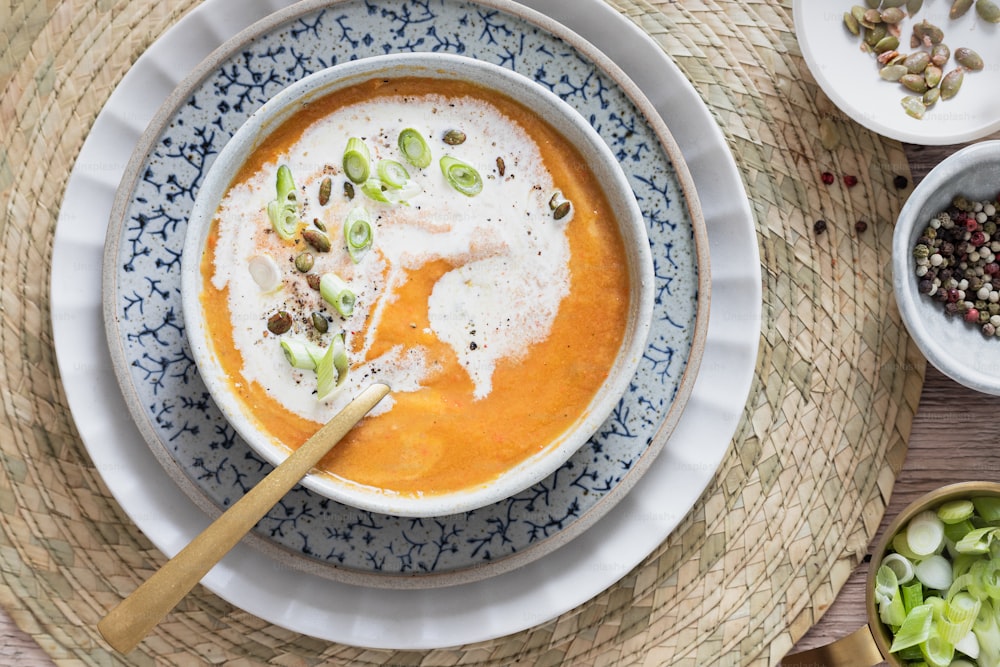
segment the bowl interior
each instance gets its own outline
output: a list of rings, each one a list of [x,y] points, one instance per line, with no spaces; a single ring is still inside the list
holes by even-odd
[[[931,218],[949,206],[955,196],[962,195],[970,199],[996,199],[1000,186],[1000,141],[990,141],[973,145],[952,155],[932,170],[912,193],[901,211],[894,234],[893,249],[894,291],[899,309],[908,330],[923,354],[935,367],[959,383],[985,393],[1000,394],[1000,338],[986,338],[977,326],[964,322],[961,317],[949,317],[943,311],[941,303],[918,292],[913,247]]]
[[[307,475],[302,484],[316,492],[354,507],[403,516],[438,516],[466,511],[500,500],[534,484],[553,472],[598,429],[626,390],[642,356],[648,334],[653,300],[652,262],[643,218],[631,189],[612,152],[588,123],[571,107],[538,84],[504,68],[458,56],[439,54],[405,54],[357,60],[311,75],[281,92],[255,113],[226,146],[208,172],[193,208],[184,248],[182,286],[185,319],[192,352],[202,377],[225,417],[252,448],[274,465],[287,457],[287,450],[257,428],[242,403],[232,392],[215,355],[201,310],[201,256],[214,214],[234,175],[269,132],[311,101],[356,83],[381,77],[419,76],[470,81],[500,92],[532,109],[588,157],[588,165],[602,185],[611,207],[619,213],[619,226],[625,246],[632,302],[624,340],[608,378],[577,424],[555,443],[501,475],[495,482],[453,493],[418,496],[392,494],[318,474]]]

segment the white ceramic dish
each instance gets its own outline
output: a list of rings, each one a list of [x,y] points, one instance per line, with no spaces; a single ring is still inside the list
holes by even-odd
[[[623,339],[608,376],[579,419],[555,441],[490,482],[448,493],[409,495],[394,493],[316,471],[306,476],[301,484],[321,495],[364,510],[405,517],[434,517],[463,513],[501,501],[545,479],[559,468],[599,429],[627,391],[646,348],[653,308],[654,288],[653,264],[644,219],[630,184],[607,143],[575,109],[543,86],[513,71],[482,60],[444,53],[414,53],[377,56],[350,61],[312,74],[287,87],[251,115],[222,150],[205,175],[189,218],[183,253],[182,288],[185,329],[199,373],[228,421],[256,452],[275,466],[289,456],[288,448],[260,426],[251,407],[240,398],[221,363],[204,313],[202,260],[207,239],[220,204],[234,178],[249,158],[287,119],[325,97],[366,81],[413,77],[472,83],[512,99],[536,113],[588,158],[588,163],[616,215],[624,245],[631,305]],[[333,399],[329,412],[350,398],[346,396]],[[487,179],[486,188],[497,187]]]
[[[926,358],[939,370],[961,384],[984,393],[1000,395],[1000,339],[984,337],[978,326],[965,322],[961,317],[945,315],[940,302],[919,293],[913,247],[932,217],[949,206],[955,196],[961,195],[973,200],[982,199],[995,200],[1000,189],[1000,141],[988,141],[969,146],[951,155],[934,168],[917,186],[906,201],[896,223],[893,240],[893,278],[896,300],[907,330]]]
[[[950,2],[928,0],[914,17],[908,17],[901,22],[900,53],[910,53],[909,42],[913,23],[926,19],[943,30],[945,43],[954,51],[963,46],[976,50],[987,64],[983,71],[966,73],[959,93],[952,99],[939,102],[920,120],[908,116],[901,107],[901,99],[910,93],[900,85],[881,80],[873,54],[861,52],[861,38],[852,35],[844,26],[842,14],[858,3],[850,0],[826,1],[794,0],[792,10],[798,44],[811,72],[827,96],[848,116],[862,125],[886,137],[920,145],[945,145],[975,140],[1000,129],[1000,107],[996,103],[996,91],[1000,85],[1000,25],[990,24],[979,18],[974,8],[955,21],[949,18]],[[953,57],[946,66],[945,72],[956,66]]]
[[[676,135],[701,196],[715,270],[711,278],[716,308],[711,316],[702,366],[686,409],[665,448],[643,480],[608,514],[566,548],[501,576],[453,588],[418,591],[380,590],[344,584],[276,565],[271,558],[244,544],[232,551],[202,582],[229,602],[268,621],[319,638],[362,646],[415,649],[482,641],[540,624],[582,603],[614,583],[656,548],[676,527],[712,479],[741,417],[756,363],[761,317],[760,266],[752,215],[736,165],[711,114],[682,74],[653,41],[609,6],[597,1],[530,0],[527,4],[578,31],[623,67],[661,112]],[[226,39],[287,3],[276,1],[207,0],[150,47],[127,74],[99,116],[70,177],[56,234],[52,280],[52,304],[56,346],[64,387],[82,439],[103,478],[128,515],[165,555],[173,555],[207,525],[210,518],[177,487],[145,444],[121,398],[106,347],[102,321],[101,272],[105,231],[117,184],[145,126],[186,72]]]

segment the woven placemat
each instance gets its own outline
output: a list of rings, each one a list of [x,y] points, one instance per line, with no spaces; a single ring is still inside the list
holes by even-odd
[[[725,133],[751,197],[763,263],[764,304],[760,354],[744,418],[713,482],[673,535],[636,569],[594,600],[544,625],[502,639],[453,649],[424,652],[373,651],[330,644],[280,629],[235,608],[200,587],[139,647],[127,664],[504,664],[758,665],[775,663],[824,611],[859,561],[881,518],[904,454],[922,383],[924,362],[905,334],[892,300],[889,269],[892,223],[908,190],[896,190],[893,177],[910,176],[901,145],[877,137],[840,115],[816,86],[801,57],[793,34],[790,0],[702,0],[670,1],[616,0],[612,3],[656,39],[695,85]],[[56,369],[48,291],[53,235],[67,176],[95,117],[131,63],[195,1],[26,0],[0,5],[0,198],[3,207],[0,407],[0,603],[57,663],[124,664],[125,660],[104,647],[94,627],[105,611],[164,560],[109,497],[75,430]],[[839,138],[839,146],[825,149],[820,136]],[[832,185],[820,183],[823,170],[837,176]],[[843,185],[845,173],[859,179],[855,187]],[[819,218],[827,223],[822,234],[813,229]]]

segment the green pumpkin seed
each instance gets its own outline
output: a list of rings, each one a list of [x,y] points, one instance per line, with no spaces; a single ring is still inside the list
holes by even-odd
[[[872,47],[873,47],[882,39],[887,35],[887,27],[883,24],[879,24],[866,30],[865,35],[865,43]]]
[[[345,181],[343,189],[344,191],[344,196],[349,200],[355,198],[355,191],[354,186],[352,182],[348,180],[349,181]]]
[[[964,71],[961,67],[951,71],[944,76],[941,81],[940,86],[941,93],[939,97],[943,100],[950,99],[956,95],[960,88],[964,79]]]
[[[930,57],[927,52],[919,51],[911,54],[907,56],[903,63],[906,67],[909,73],[914,74],[919,74],[923,72],[930,62]]]
[[[280,311],[268,318],[267,327],[270,332],[276,335],[280,335],[286,333],[291,329],[293,322],[291,315],[286,311]]]
[[[312,269],[314,264],[314,258],[312,254],[308,252],[303,252],[295,257],[294,264],[297,270],[302,273],[306,273]]]
[[[938,67],[943,67],[948,61],[951,55],[950,49],[947,45],[942,43],[933,46],[930,53],[930,63]]]
[[[919,38],[921,42],[925,42],[930,45],[940,44],[943,40],[944,36],[943,32],[940,28],[924,19],[921,23],[914,25],[913,30],[915,35]]]
[[[866,4],[868,8],[877,8],[881,5],[881,0],[865,0],[865,4]]]
[[[991,0],[977,0],[976,5],[976,10],[980,17],[985,20],[994,23],[1000,23],[1000,6]]]
[[[311,321],[315,329],[320,333],[326,333],[329,328],[329,322],[323,314],[319,312],[313,312],[311,315]]]
[[[328,252],[332,249],[332,244],[328,236],[322,232],[317,230],[307,229],[302,232],[303,239],[310,245],[319,252]]]
[[[890,24],[894,24],[898,23],[905,18],[906,15],[904,11],[898,7],[889,7],[882,10],[881,14],[881,18],[884,23]]]
[[[860,26],[864,21],[865,8],[858,5],[856,5],[851,8],[850,12],[852,16],[859,24]]]
[[[882,68],[879,72],[881,78],[887,81],[898,82],[902,76],[908,74],[908,70],[905,66],[896,64],[898,65],[888,65]]]
[[[940,97],[940,88],[936,87],[930,89],[926,92],[924,94],[921,99],[922,103],[928,108],[936,104]]]
[[[907,0],[882,0],[881,5],[883,9],[888,8],[897,8],[902,6],[907,3]]]
[[[318,200],[320,205],[325,206],[329,201],[332,189],[332,181],[330,177],[325,177],[320,183]]]
[[[916,15],[921,9],[923,5],[923,0],[909,0],[906,4],[907,13],[911,16]]]
[[[893,51],[898,48],[899,44],[898,38],[892,35],[888,35],[881,39],[874,47],[875,53],[880,54]]]
[[[943,76],[943,72],[941,68],[934,65],[928,65],[923,74],[928,88],[934,88],[938,86]]]
[[[913,96],[907,96],[902,99],[901,103],[906,113],[912,117],[921,120],[926,112],[926,107],[922,102],[921,98]]]
[[[444,142],[449,145],[460,145],[466,141],[466,134],[459,130],[449,130],[444,134],[443,139]]]
[[[978,53],[971,49],[966,47],[961,47],[955,50],[955,58],[958,63],[970,71],[981,71],[984,67],[984,62],[982,58]]]
[[[957,19],[964,15],[972,7],[974,0],[954,0],[949,12],[949,17],[952,19]]]
[[[869,9],[865,11],[863,18],[865,22],[870,24],[875,25],[882,23],[882,15],[880,11],[876,9]]]
[[[928,90],[928,86],[922,74],[909,73],[902,76],[899,81],[906,88],[914,92],[922,94]]]
[[[860,24],[856,18],[849,12],[845,12],[843,18],[845,26],[849,32],[855,36],[860,35]]]

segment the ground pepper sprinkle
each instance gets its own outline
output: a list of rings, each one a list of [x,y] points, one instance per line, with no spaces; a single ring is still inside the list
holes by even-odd
[[[940,302],[945,313],[952,316],[961,316],[964,321],[979,327],[984,336],[993,337],[1000,335],[1000,276],[998,220],[1000,205],[997,200],[972,201],[962,196],[954,197],[950,206],[931,218],[914,245],[913,253],[916,263],[915,273],[919,292]]]

